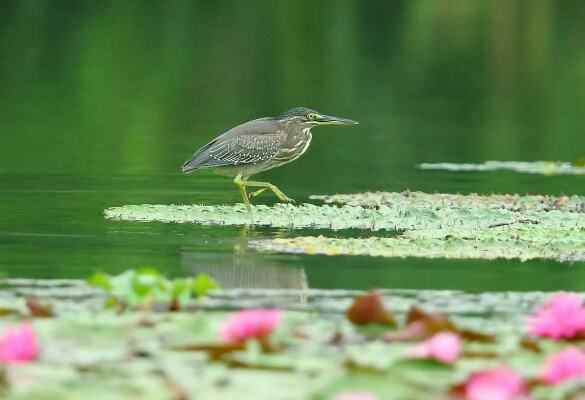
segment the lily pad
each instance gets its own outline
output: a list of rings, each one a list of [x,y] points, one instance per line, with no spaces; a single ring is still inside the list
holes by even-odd
[[[297,228],[305,227],[337,229],[355,228],[374,231],[381,229],[403,231],[399,236],[389,237],[351,238],[303,237],[255,241],[249,244],[259,250],[294,253],[340,255],[361,255],[390,257],[467,258],[517,258],[524,260],[540,258],[567,261],[581,261],[585,256],[585,197],[575,196],[444,194],[430,194],[418,192],[386,193],[388,192],[312,196],[313,199],[341,205],[300,205],[278,204],[273,207],[255,206],[252,212],[248,212],[242,205],[220,206],[131,205],[112,208],[105,211],[106,218],[115,219],[229,225],[262,225]]]
[[[354,326],[343,313],[354,300],[356,292],[306,290],[306,301],[297,301],[306,308],[303,312],[284,310],[283,320],[272,337],[275,347],[266,352],[254,340],[211,361],[204,347],[223,345],[218,334],[229,314],[216,308],[224,308],[228,298],[237,301],[265,298],[274,304],[275,296],[268,290],[245,291],[216,291],[198,302],[206,311],[161,313],[95,311],[91,308],[72,310],[59,304],[55,318],[34,319],[33,323],[41,348],[40,358],[31,364],[7,365],[2,397],[11,400],[34,398],[100,399],[129,397],[183,399],[187,398],[244,400],[253,398],[290,399],[329,399],[342,393],[367,392],[385,399],[445,397],[450,388],[463,382],[472,372],[505,362],[527,375],[536,373],[546,358],[563,345],[544,346],[538,351],[528,350],[520,344],[525,332],[525,319],[534,307],[547,297],[542,293],[491,293],[473,294],[458,292],[390,290],[378,292],[380,304],[396,315],[397,328],[388,327],[377,335],[365,334],[361,326]],[[436,329],[452,329],[456,326],[463,340],[462,358],[454,364],[445,365],[433,360],[413,360],[408,353],[418,343],[396,341],[396,335],[416,321],[413,314],[418,308],[418,317],[431,318]],[[468,328],[495,335],[494,342],[479,342],[463,333]],[[16,316],[0,317],[0,330],[16,322]],[[546,398],[547,388],[537,388],[538,398]],[[432,311],[446,313],[447,320]]]
[[[502,194],[481,195],[473,193],[469,194],[429,193],[405,191],[403,192],[368,192],[349,194],[321,195],[312,195],[310,199],[320,200],[328,204],[334,203],[344,205],[371,207],[377,207],[384,206],[396,208],[412,207],[433,210],[439,210],[444,208],[459,209],[474,211],[489,209],[494,210],[507,210],[515,212],[536,211],[554,211],[577,212],[585,213],[585,196],[569,196]]]
[[[421,163],[418,167],[424,170],[443,170],[460,172],[461,171],[487,171],[506,170],[524,173],[548,175],[568,174],[581,175],[585,174],[585,168],[581,165],[570,162],[552,161],[536,161],[532,162],[512,161],[489,161],[482,163],[449,163],[445,162],[441,163]]]
[[[261,250],[296,253],[338,255],[362,255],[391,257],[468,258],[492,259],[499,258],[528,260],[539,258],[563,261],[581,261],[585,256],[585,197],[579,196],[518,195],[430,194],[419,192],[404,192],[400,193],[376,192],[368,193],[325,195],[315,195],[310,198],[326,202],[382,209],[388,208],[401,210],[406,209],[426,210],[442,217],[435,226],[427,225],[425,229],[407,229],[400,235],[393,237],[348,238],[306,237],[254,241],[250,245]],[[510,220],[497,222],[495,215],[505,216]],[[447,223],[444,218],[448,215],[455,218]],[[468,223],[475,219],[476,225]]]
[[[322,254],[329,255],[361,255],[383,257],[415,257],[438,258],[517,259],[523,260],[538,259],[555,259],[561,261],[581,261],[585,253],[585,230],[577,228],[569,229],[548,229],[520,226],[507,226],[491,230],[487,229],[467,230],[463,229],[441,230],[418,230],[408,231],[398,237],[386,238],[375,237],[365,238],[330,238],[322,236],[314,237],[281,238],[253,241],[250,246],[259,250],[287,253]]]
[[[300,228],[304,227],[327,228],[336,230],[353,228],[373,230],[385,229],[392,230],[466,228],[486,228],[493,225],[510,223],[516,221],[536,221],[543,226],[551,227],[555,226],[576,227],[585,225],[585,199],[580,197],[512,196],[449,195],[416,193],[412,194],[382,194],[369,196],[360,194],[357,201],[348,199],[353,205],[338,206],[304,204],[297,206],[286,204],[278,204],[273,207],[255,206],[252,212],[248,212],[243,205],[225,206],[175,205],[132,205],[110,208],[104,211],[106,218],[118,220],[151,221],[186,223],[196,223],[212,225],[262,225],[280,227]],[[340,199],[347,201],[342,197],[351,195],[335,195],[338,197],[320,196],[321,199]],[[386,201],[383,196],[389,196],[397,201]]]

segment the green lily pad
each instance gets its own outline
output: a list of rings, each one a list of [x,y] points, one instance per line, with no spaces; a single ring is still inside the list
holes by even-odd
[[[514,212],[539,211],[585,212],[585,196],[570,196],[499,194],[484,195],[474,194],[453,194],[414,192],[407,191],[403,192],[367,192],[351,194],[319,195],[311,195],[311,199],[319,200],[329,204],[334,203],[344,205],[372,207],[384,206],[401,209],[410,207],[424,209],[432,211],[448,208],[453,209],[467,210],[471,212],[475,212],[487,209],[494,210],[506,210]]]
[[[156,303],[175,309],[179,308],[189,302],[192,296],[204,296],[211,290],[219,288],[218,284],[208,275],[200,274],[193,278],[178,278],[170,280],[164,277],[155,268],[143,268],[136,270],[129,270],[116,276],[112,276],[99,272],[94,274],[88,279],[88,283],[104,290],[108,295],[106,304],[113,307],[139,306],[148,307]]]
[[[405,231],[397,237],[346,238],[308,237],[254,241],[249,245],[260,250],[295,253],[339,255],[361,255],[390,257],[467,258],[493,259],[498,258],[529,260],[539,258],[566,261],[580,261],[585,259],[585,197],[575,196],[444,194],[430,194],[418,192],[386,193],[388,192],[312,196],[313,199],[342,205],[302,205],[278,204],[273,207],[255,206],[252,212],[248,212],[242,205],[218,206],[131,205],[112,208],[105,211],[106,218],[114,219],[230,225],[264,225],[295,228],[314,227],[337,229],[355,228],[375,231],[381,229]]]
[[[259,250],[288,253],[320,254],[331,255],[359,255],[385,257],[416,257],[437,258],[518,259],[522,260],[539,259],[555,259],[561,261],[581,261],[585,256],[585,229],[573,227],[565,228],[547,228],[536,225],[525,225],[519,224],[486,229],[446,229],[412,230],[396,237],[386,238],[377,237],[363,238],[330,238],[322,236],[313,237],[282,238],[252,241],[250,246]]]
[[[227,206],[206,206],[192,205],[186,206],[164,205],[129,205],[105,210],[105,218],[121,220],[152,221],[207,224],[214,225],[261,225],[296,228],[306,227],[327,228],[336,230],[353,228],[373,230],[385,229],[392,230],[405,230],[463,228],[477,229],[519,221],[536,221],[543,227],[576,227],[585,226],[585,201],[582,197],[508,196],[450,195],[413,193],[383,194],[376,195],[358,195],[358,201],[346,199],[359,205],[332,206],[304,204],[297,206],[286,204],[278,204],[273,207],[261,206],[254,206],[253,212],[247,212],[243,205]],[[348,195],[337,195],[337,197],[321,196],[320,198],[343,202]]]
[[[255,306],[254,300],[262,300],[277,305],[274,291],[260,290],[210,292],[207,297],[198,300],[199,308],[188,312],[114,312],[97,310],[90,301],[86,303],[71,299],[80,305],[75,309],[62,305],[68,300],[56,299],[56,317],[32,320],[41,350],[38,360],[31,363],[6,366],[5,386],[0,388],[2,397],[9,400],[36,398],[45,399],[112,399],[139,396],[146,399],[182,399],[186,398],[242,400],[264,398],[283,400],[330,399],[339,394],[350,392],[369,392],[384,399],[419,398],[442,398],[452,386],[460,384],[472,373],[485,368],[506,364],[529,377],[535,376],[546,358],[567,344],[539,341],[540,353],[525,349],[521,344],[525,329],[525,319],[532,309],[547,298],[544,293],[487,293],[475,294],[451,291],[424,291],[390,290],[380,292],[386,306],[396,315],[399,327],[405,326],[405,312],[414,305],[435,312],[444,312],[459,327],[496,335],[496,343],[478,343],[464,338],[464,356],[453,365],[444,365],[436,361],[409,359],[409,351],[416,343],[387,341],[387,331],[374,335],[366,334],[347,320],[343,312],[354,300],[355,292],[313,290],[305,293],[306,299],[289,306],[303,311],[283,310],[283,319],[271,336],[268,350],[253,341],[229,351],[212,361],[204,346],[224,346],[218,332],[228,319],[228,312],[217,310],[240,305]],[[19,315],[0,316],[0,331],[20,321]],[[546,388],[535,388],[535,399],[554,394]],[[13,308],[20,309],[23,298],[6,303]],[[565,391],[580,390],[568,385]],[[105,282],[98,275],[97,282]],[[142,283],[150,281],[145,276]]]
[[[548,175],[569,174],[580,175],[585,174],[585,168],[581,165],[569,162],[553,161],[536,161],[532,162],[512,161],[489,161],[482,163],[449,163],[445,162],[441,163],[423,163],[418,166],[424,170],[443,170],[459,172],[464,171],[487,171],[506,170],[524,173]]]

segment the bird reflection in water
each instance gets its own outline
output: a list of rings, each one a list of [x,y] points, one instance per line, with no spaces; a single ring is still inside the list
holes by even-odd
[[[283,265],[281,259],[276,255],[262,253],[248,247],[249,236],[248,228],[244,228],[241,236],[234,242],[234,249],[233,253],[218,252],[218,253],[187,251],[181,252],[181,263],[187,272],[194,274],[205,273],[209,275],[220,284],[223,289],[282,289],[305,290],[309,288],[306,274],[303,268],[297,266]],[[280,236],[277,231],[276,236]]]

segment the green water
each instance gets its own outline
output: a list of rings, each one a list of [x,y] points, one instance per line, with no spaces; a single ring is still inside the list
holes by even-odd
[[[481,162],[487,160],[570,160],[585,156],[585,24],[585,2],[444,1],[148,1],[1,1],[0,5],[0,268],[7,276],[78,278],[97,270],[115,272],[139,266],[154,266],[174,276],[204,270],[221,277],[226,286],[255,286],[363,289],[370,287],[482,290],[585,290],[584,263],[400,259],[261,254],[245,248],[248,239],[316,233],[278,229],[219,227],[105,221],[100,213],[108,206],[143,203],[223,204],[240,201],[232,181],[207,171],[183,177],[178,168],[198,147],[238,123],[300,105],[360,121],[358,127],[316,127],[310,150],[295,163],[257,176],[275,183],[300,203],[317,193],[345,193],[368,190],[445,192],[585,194],[584,177],[524,175],[506,172],[458,173],[416,170],[415,164],[423,162]],[[338,237],[364,233],[338,232]],[[255,201],[274,202],[269,195]]]

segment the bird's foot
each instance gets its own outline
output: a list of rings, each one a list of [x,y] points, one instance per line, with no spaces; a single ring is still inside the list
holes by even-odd
[[[294,199],[291,198],[287,196],[277,187],[273,185],[270,187],[269,187],[280,201],[289,203],[293,203],[295,202]]]
[[[277,189],[278,190],[274,191],[275,194],[280,201],[290,203],[295,203],[295,200],[285,195],[284,193]],[[263,188],[261,189],[256,191],[249,194],[249,198],[256,197],[258,196],[267,190],[269,189],[267,188]]]
[[[278,199],[283,202],[291,203],[295,203],[295,200],[285,195],[285,194],[281,192],[280,194],[277,194]]]

